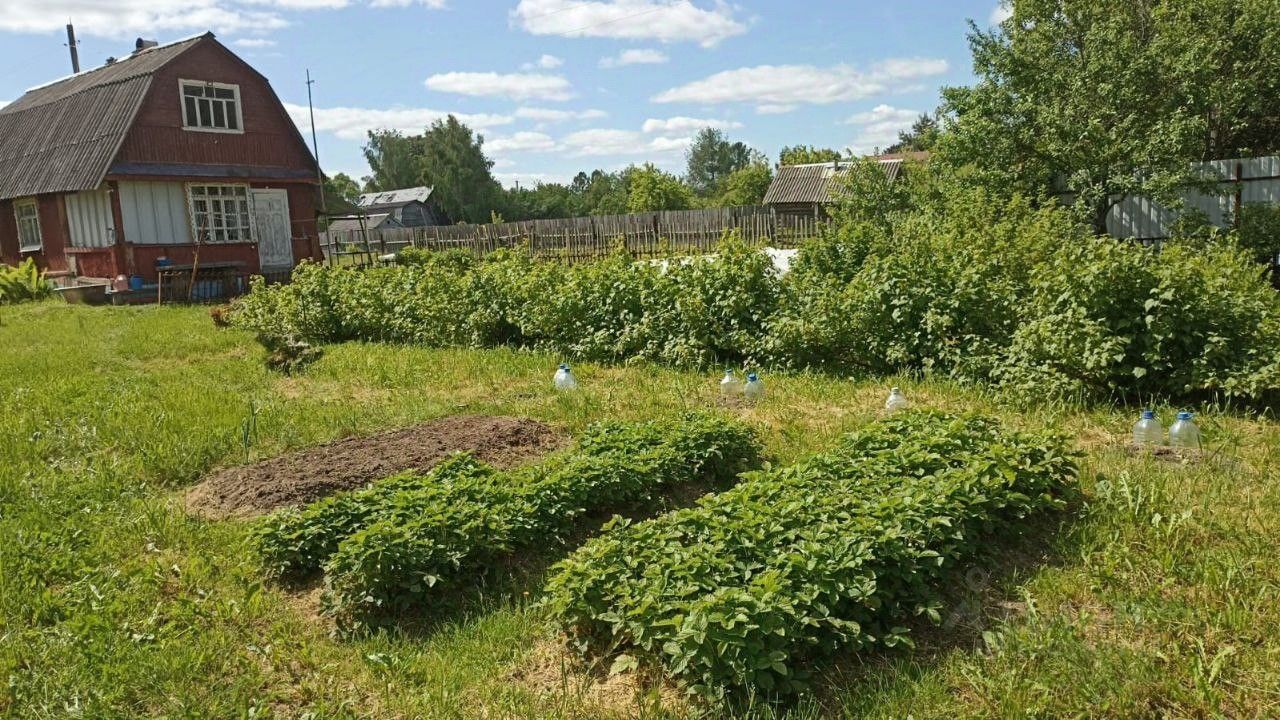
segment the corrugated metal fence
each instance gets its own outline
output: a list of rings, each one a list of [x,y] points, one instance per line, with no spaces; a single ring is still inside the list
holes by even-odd
[[[1195,210],[1204,213],[1213,225],[1224,228],[1231,225],[1239,205],[1253,203],[1280,204],[1280,155],[1255,158],[1222,160],[1198,164],[1201,169],[1223,178],[1225,194],[1215,195],[1194,191],[1183,192],[1184,211]],[[1128,195],[1112,208],[1107,220],[1108,233],[1115,237],[1152,241],[1164,239],[1170,236],[1172,226],[1181,212],[1171,210],[1148,198]]]
[[[793,247],[816,234],[818,223],[814,218],[780,215],[765,205],[697,210],[655,212],[475,225],[461,225],[324,233],[320,242],[329,263],[361,266],[375,264],[378,258],[410,246],[433,250],[459,249],[478,255],[527,243],[533,257],[573,262],[600,258],[621,243],[636,257],[655,257],[669,252],[712,251],[726,231],[736,231],[749,242],[768,240],[772,247]]]

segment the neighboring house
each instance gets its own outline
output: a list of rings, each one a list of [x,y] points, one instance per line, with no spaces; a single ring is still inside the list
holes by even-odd
[[[180,265],[193,262],[198,244],[200,266],[221,265],[255,273],[290,269],[302,258],[321,258],[315,216],[318,183],[316,161],[266,78],[208,34],[162,46],[139,40],[134,54],[98,68],[35,88],[0,110],[0,259],[12,264],[30,256],[52,276],[108,278],[140,275],[144,282],[155,282],[158,258]]]
[[[433,187],[416,187],[383,192],[366,193],[361,195],[356,204],[362,212],[369,216],[387,214],[402,227],[415,227],[445,225],[451,224],[449,219],[431,196]]]
[[[839,187],[837,180],[847,172],[851,161],[844,160],[830,162],[779,166],[763,200],[764,204],[773,208],[776,213],[784,215],[799,215],[821,218],[826,218],[825,207],[832,202]],[[928,159],[928,152],[912,152],[868,158],[879,162],[891,181],[896,180],[906,162],[921,162]]]
[[[350,236],[368,230],[378,230],[399,228],[403,227],[390,212],[365,216],[351,215],[332,218],[326,231],[336,237]]]

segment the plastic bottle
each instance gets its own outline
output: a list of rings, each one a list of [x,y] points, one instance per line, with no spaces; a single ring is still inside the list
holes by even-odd
[[[1185,448],[1201,448],[1201,441],[1199,427],[1194,423],[1192,412],[1179,412],[1176,420],[1169,430],[1169,444],[1174,447]]]
[[[560,364],[558,369],[554,377],[554,386],[557,390],[564,391],[569,391],[576,390],[578,386],[576,379],[571,370],[568,364]]]
[[[1164,441],[1164,429],[1152,410],[1142,410],[1140,419],[1134,424],[1132,432],[1133,443],[1140,447],[1154,447],[1162,445]]]
[[[735,395],[742,391],[742,385],[739,381],[734,373],[732,369],[726,369],[724,376],[719,384],[719,388],[721,396],[727,397]]]
[[[885,403],[885,409],[891,414],[908,408],[910,403],[906,397],[897,386],[891,388],[891,391]]]
[[[755,373],[751,373],[747,375],[747,381],[743,388],[743,392],[746,398],[753,401],[763,398],[765,388],[763,383]]]

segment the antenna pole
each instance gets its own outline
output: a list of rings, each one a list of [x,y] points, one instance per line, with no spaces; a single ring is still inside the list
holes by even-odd
[[[75,37],[74,28],[70,22],[66,25],[67,39],[67,47],[69,48],[72,67],[74,75],[80,73],[80,67],[78,55],[77,41]]]
[[[327,211],[327,201],[324,190],[323,176],[320,166],[318,152],[318,146],[312,97],[312,86],[315,81],[310,77],[309,68],[306,71],[306,81],[308,96],[308,105],[313,143],[313,153],[317,166],[317,180],[320,184],[321,212]]]

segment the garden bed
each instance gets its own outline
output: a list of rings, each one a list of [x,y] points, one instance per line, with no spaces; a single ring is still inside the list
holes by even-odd
[[[546,424],[526,418],[478,416],[453,416],[399,430],[363,437],[347,438],[251,464],[218,470],[188,491],[185,498],[189,512],[211,519],[247,518],[262,515],[281,508],[304,505],[338,492],[359,488],[371,482],[407,470],[427,470],[454,452],[469,451],[482,461],[500,467],[510,467],[542,455],[563,445],[567,438]]]

